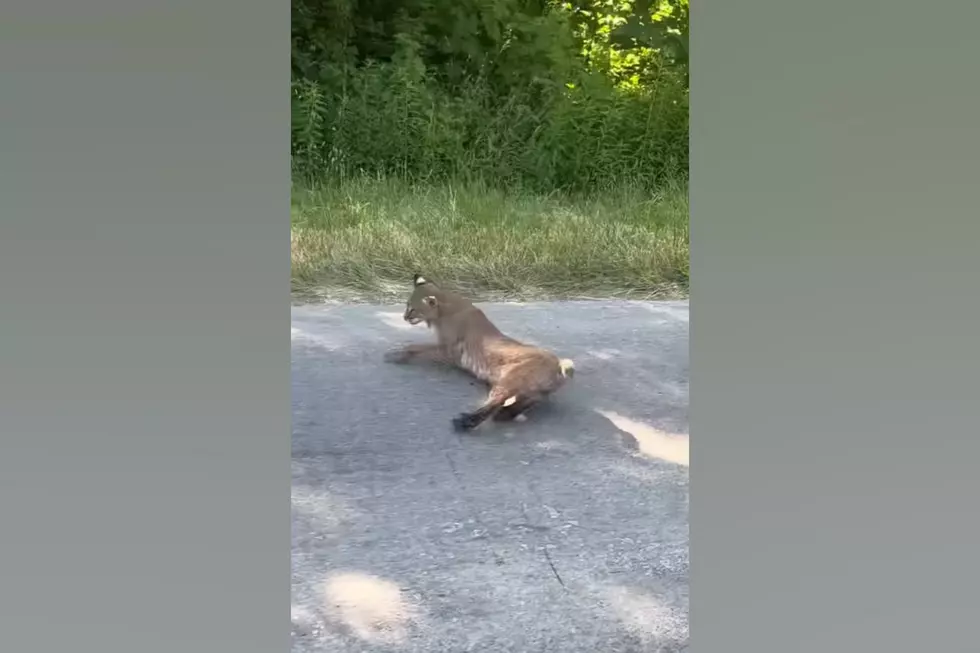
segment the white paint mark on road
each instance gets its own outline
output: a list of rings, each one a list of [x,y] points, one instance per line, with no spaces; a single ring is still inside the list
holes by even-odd
[[[592,350],[588,352],[588,355],[594,358],[604,361],[610,361],[621,356],[622,356],[622,351],[617,349],[600,349],[598,350]]]
[[[686,641],[688,637],[688,625],[685,616],[655,597],[633,588],[622,586],[615,586],[604,590],[603,597],[615,618],[629,630],[642,637],[651,639],[659,643],[666,641]]]
[[[351,630],[358,637],[371,643],[398,644],[407,639],[409,626],[419,618],[417,607],[405,600],[399,587],[391,581],[368,574],[357,572],[334,574],[323,585],[322,595],[326,612]]]
[[[404,320],[403,314],[396,312],[390,312],[380,311],[374,314],[384,323],[391,328],[399,330],[412,330],[416,328]]]
[[[291,340],[303,342],[332,351],[338,349],[341,345],[334,339],[321,335],[313,334],[295,327],[291,327]]]
[[[596,412],[610,421],[616,428],[633,436],[638,444],[640,453],[646,456],[689,467],[689,439],[687,435],[668,433],[610,411],[596,410]]]

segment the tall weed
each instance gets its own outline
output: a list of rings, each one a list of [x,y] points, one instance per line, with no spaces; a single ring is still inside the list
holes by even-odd
[[[574,83],[561,84],[551,79],[535,79],[502,95],[491,78],[471,75],[449,86],[424,64],[416,45],[409,37],[400,37],[391,61],[355,66],[324,66],[319,75],[322,82],[299,77],[292,82],[292,152],[295,175],[306,182],[362,174],[400,177],[420,181],[469,180],[539,191],[595,191],[618,186],[626,182],[654,187],[665,181],[686,177],[688,161],[688,93],[681,75],[666,69],[639,88],[617,87],[602,73],[577,72]]]

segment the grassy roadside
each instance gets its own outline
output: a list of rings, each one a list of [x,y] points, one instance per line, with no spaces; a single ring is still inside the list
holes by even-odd
[[[294,188],[291,209],[292,288],[294,301],[322,299],[403,301],[411,275],[418,270],[480,300],[591,297],[669,298],[686,296],[689,259],[688,201],[686,185],[669,185],[656,194],[625,186],[587,197],[547,196],[502,191],[475,184],[411,184],[389,179],[360,178],[336,181],[316,189]]]

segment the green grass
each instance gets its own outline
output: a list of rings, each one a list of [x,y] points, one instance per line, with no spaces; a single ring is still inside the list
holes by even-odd
[[[526,299],[592,297],[673,298],[686,296],[689,264],[688,198],[686,184],[666,184],[656,194],[628,185],[584,196],[506,192],[476,183],[456,185],[448,183],[411,184],[398,180],[361,177],[334,181],[316,188],[295,187],[292,202],[292,290],[296,299],[324,298],[404,301],[412,275],[418,271],[476,299]]]

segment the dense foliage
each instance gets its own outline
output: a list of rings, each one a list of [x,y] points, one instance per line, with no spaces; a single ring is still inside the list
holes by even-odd
[[[688,163],[687,0],[574,0],[566,3],[549,0],[292,0],[292,147],[294,174],[307,180],[363,173],[423,180],[475,180],[501,186],[519,186],[543,191],[603,189],[627,182],[651,187],[660,181],[686,176]]]

